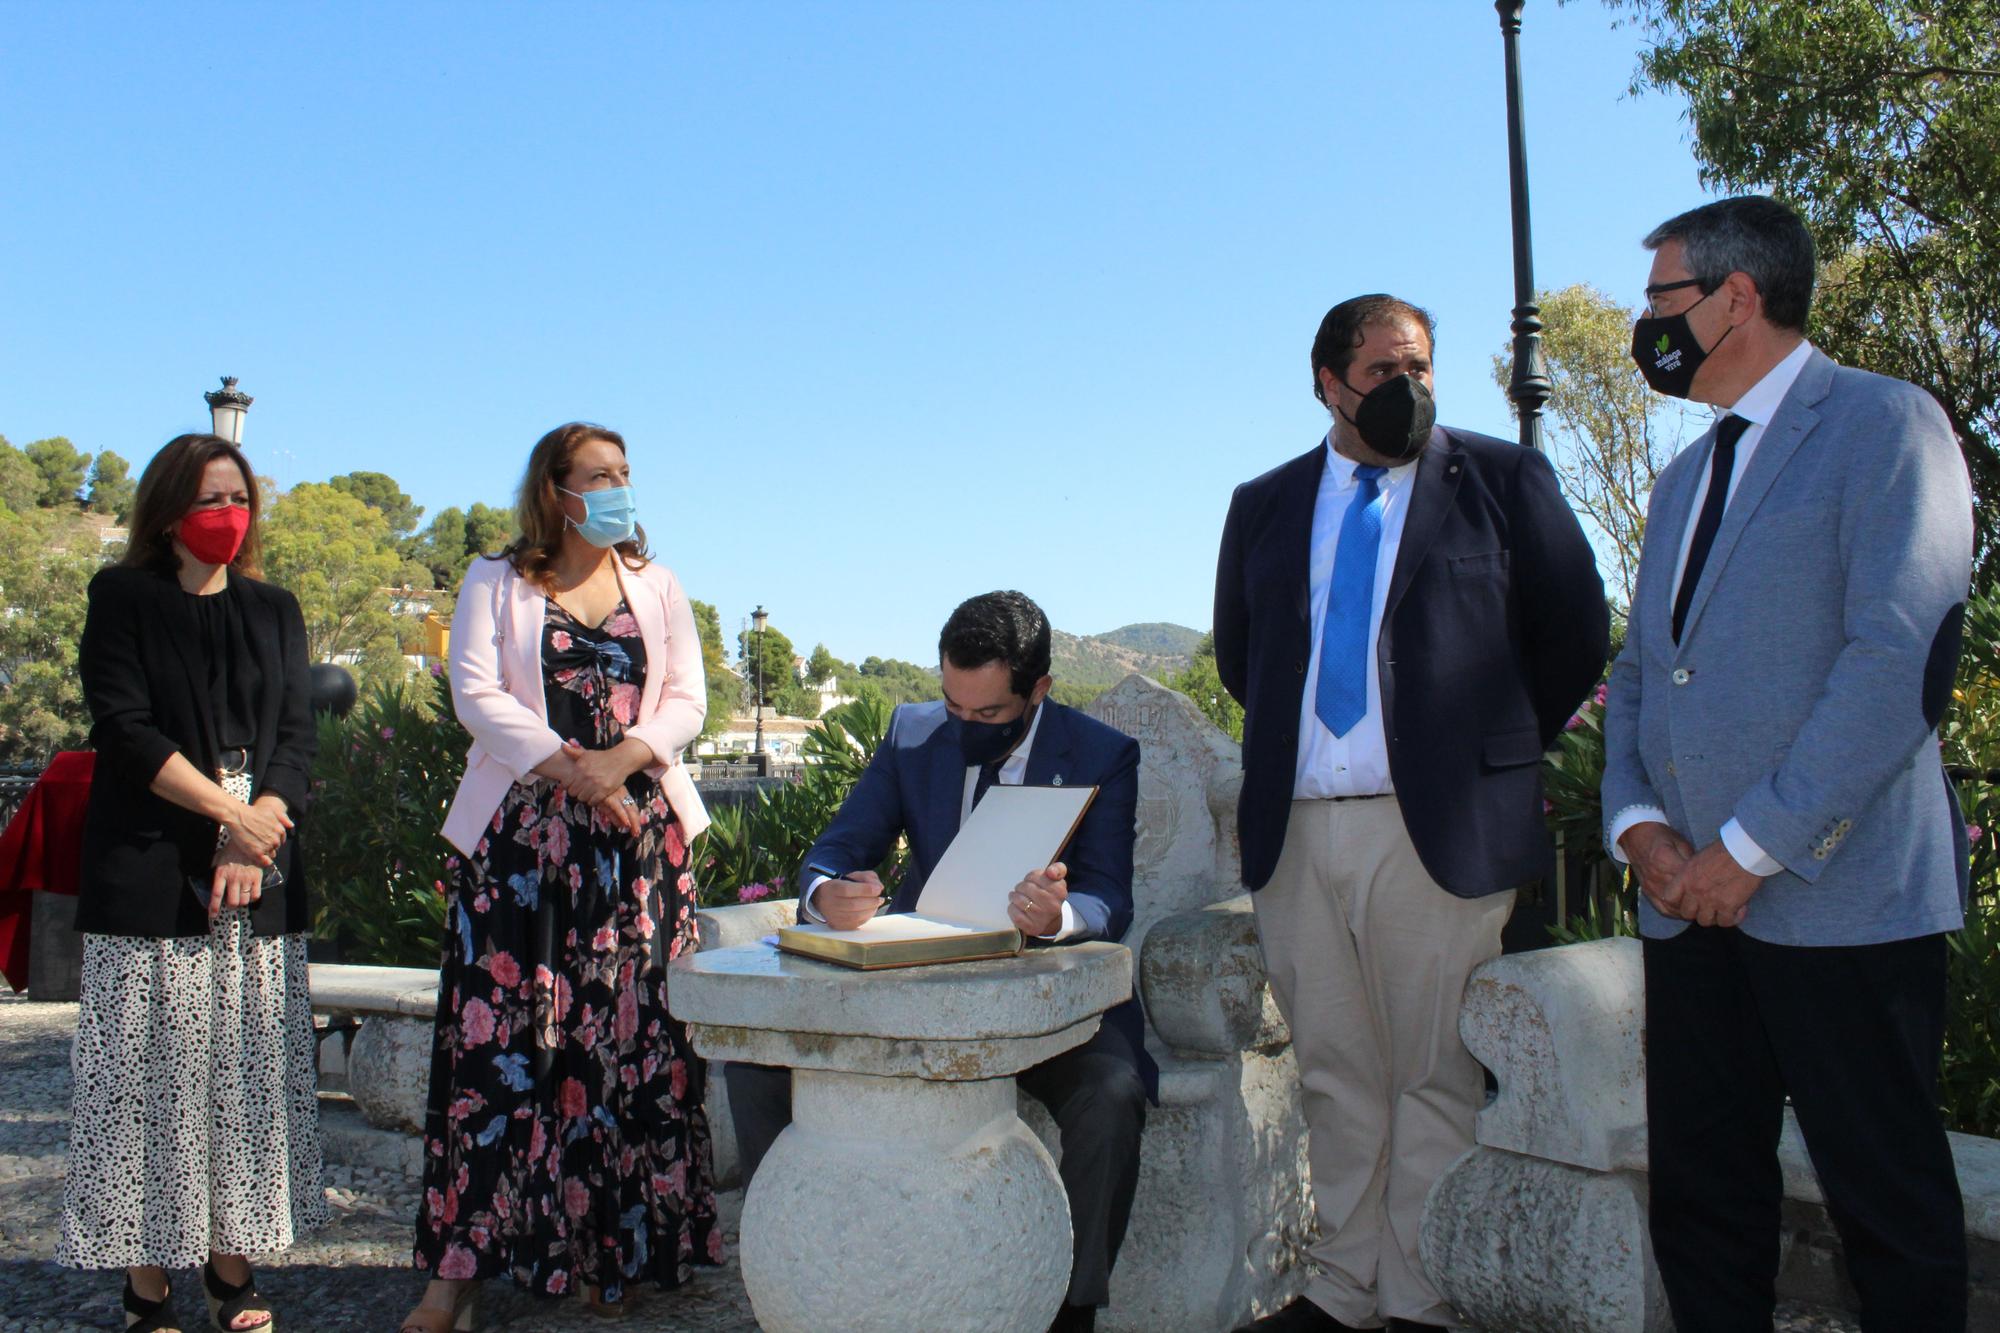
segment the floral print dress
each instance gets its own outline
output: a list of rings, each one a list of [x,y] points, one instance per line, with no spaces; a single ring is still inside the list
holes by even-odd
[[[539,777],[514,786],[470,858],[453,858],[425,1141],[424,1195],[417,1220],[415,1265],[445,1279],[487,1278],[508,1272],[534,1293],[558,1295],[589,1285],[616,1301],[629,1281],[676,1287],[698,1266],[721,1261],[704,1096],[705,1068],[667,1009],[667,963],[697,944],[686,844],[658,784],[639,772],[627,783],[644,823],[636,840]],[[542,656],[548,719],[555,732],[592,750],[615,746],[636,714],[647,663],[637,624],[622,601],[600,628],[587,628],[550,598],[545,618]]]

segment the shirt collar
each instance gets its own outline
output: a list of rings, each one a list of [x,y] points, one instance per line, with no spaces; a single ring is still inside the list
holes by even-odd
[[[1755,425],[1768,425],[1780,405],[1815,350],[1809,340],[1802,340],[1799,344],[1727,409],[1726,414],[1738,416]]]
[[[1337,490],[1352,490],[1359,484],[1355,475],[1356,462],[1338,452],[1333,445],[1333,431],[1330,429],[1324,441],[1327,457],[1326,467],[1334,482]],[[1392,488],[1408,478],[1416,468],[1416,459],[1390,467],[1378,481],[1378,487]]]

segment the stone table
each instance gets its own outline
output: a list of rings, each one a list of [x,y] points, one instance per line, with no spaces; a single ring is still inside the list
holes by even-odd
[[[746,1196],[740,1247],[743,1277],[759,1324],[770,1333],[955,1329],[1039,1333],[1053,1319],[1067,1285],[1072,1250],[1066,1197],[1049,1153],[1018,1116],[1013,1075],[1090,1039],[1102,1014],[1132,993],[1132,954],[1122,945],[1100,943],[1032,950],[1013,959],[869,972],[789,956],[761,943],[687,955],[671,965],[668,1005],[705,1057],[793,1067],[793,1121],[764,1160]]]

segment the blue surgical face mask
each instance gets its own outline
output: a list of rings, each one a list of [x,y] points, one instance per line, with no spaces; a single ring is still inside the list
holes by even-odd
[[[609,548],[632,539],[636,532],[636,504],[631,486],[627,485],[580,493],[557,487],[563,493],[580,499],[585,507],[585,517],[580,523],[565,517],[586,541],[599,548]]]

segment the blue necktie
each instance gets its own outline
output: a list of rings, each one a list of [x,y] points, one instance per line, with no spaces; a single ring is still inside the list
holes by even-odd
[[[1355,467],[1356,491],[1341,523],[1327,598],[1316,687],[1315,712],[1335,736],[1344,736],[1365,714],[1367,703],[1367,661],[1371,646],[1368,634],[1380,544],[1383,505],[1377,481],[1387,469],[1365,465]]]

